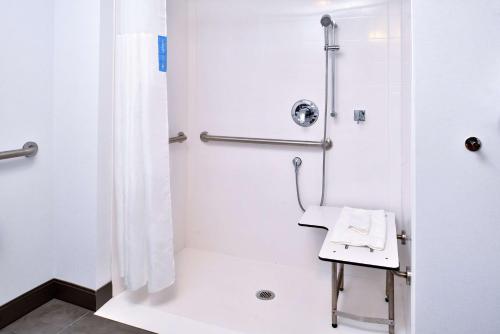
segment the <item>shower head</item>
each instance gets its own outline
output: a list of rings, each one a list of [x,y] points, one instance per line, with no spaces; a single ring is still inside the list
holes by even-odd
[[[322,26],[325,27],[333,26],[334,24],[334,23],[330,15],[326,14],[324,15],[323,15],[320,21]]]
[[[326,14],[321,17],[320,23],[324,28],[325,49],[327,52],[332,38],[333,40],[333,44],[335,44],[335,33],[334,31],[337,26],[335,22],[331,17],[330,15]]]
[[[338,27],[337,26],[336,22],[332,19],[330,15],[326,14],[324,15],[323,15],[320,21],[321,25],[326,28],[331,26],[334,28]]]

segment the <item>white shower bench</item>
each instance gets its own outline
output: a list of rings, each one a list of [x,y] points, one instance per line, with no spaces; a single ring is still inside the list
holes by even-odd
[[[337,328],[337,317],[342,317],[364,322],[389,325],[389,334],[394,334],[394,272],[399,270],[399,261],[395,218],[395,214],[391,212],[387,212],[387,236],[385,249],[381,251],[371,250],[366,247],[358,247],[348,246],[331,242],[330,234],[339,217],[342,208],[338,207],[312,206],[308,208],[299,221],[299,225],[303,226],[327,229],[328,231],[320,251],[319,256],[320,260],[332,262],[332,327]],[[386,300],[388,303],[388,319],[380,318],[366,317],[345,312],[339,311],[337,307],[339,292],[343,290],[344,282],[344,264],[367,267],[384,270],[386,271]]]

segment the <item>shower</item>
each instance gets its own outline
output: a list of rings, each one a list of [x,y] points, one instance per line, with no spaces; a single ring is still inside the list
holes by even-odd
[[[336,117],[335,104],[335,52],[340,49],[335,40],[335,32],[337,25],[333,20],[330,15],[326,14],[321,17],[320,22],[324,29],[325,72],[325,88],[324,111],[323,134],[322,161],[322,188],[321,193],[320,206],[324,205],[325,197],[326,151],[327,133],[329,98],[331,96],[330,116],[334,118]],[[299,186],[299,171],[302,161],[300,157],[296,157],[292,160],[295,171],[295,175],[296,191],[298,203],[302,211],[306,211],[301,200]],[[310,126],[308,125],[304,125],[305,122],[300,123],[294,118],[297,124],[304,126]],[[295,105],[291,112],[293,117],[296,106]],[[330,56],[332,60],[330,65]],[[313,121],[314,122],[316,120],[317,116]]]
[[[325,117],[327,113],[328,101],[328,95],[329,77],[328,73],[329,67],[329,55],[331,50],[333,57],[331,67],[331,98],[332,96],[330,115],[332,117],[336,117],[335,106],[335,63],[334,52],[341,48],[336,44],[335,35],[335,29],[337,28],[337,24],[332,19],[330,15],[324,14],[321,19],[320,22],[324,29],[325,43],[324,41],[325,59]],[[326,117],[325,119],[325,130],[326,128]]]
[[[327,27],[334,25],[334,23],[330,15],[326,14],[324,15],[323,15],[320,21],[322,26],[326,28]]]

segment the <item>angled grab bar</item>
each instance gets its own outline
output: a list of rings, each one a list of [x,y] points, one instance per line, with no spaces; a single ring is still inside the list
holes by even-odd
[[[277,139],[261,138],[241,137],[223,136],[209,135],[207,131],[200,133],[200,140],[204,142],[214,141],[231,142],[243,143],[260,144],[283,145],[296,146],[317,147],[322,148],[324,145],[326,149],[330,149],[332,146],[332,141],[328,138],[325,142],[321,141],[313,141],[295,140]]]
[[[38,145],[34,142],[26,142],[21,149],[6,151],[0,152],[0,160],[9,159],[19,157],[31,157],[37,154],[38,150]]]
[[[182,132],[179,132],[177,136],[171,137],[169,139],[169,143],[181,143],[187,140],[187,136]]]

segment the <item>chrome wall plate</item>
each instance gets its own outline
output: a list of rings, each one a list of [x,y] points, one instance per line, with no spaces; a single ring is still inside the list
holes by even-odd
[[[315,103],[311,101],[303,99],[296,102],[293,106],[291,112],[292,118],[295,123],[303,127],[308,127],[314,124],[317,120],[319,116],[319,110]]]
[[[360,122],[364,122],[366,119],[366,111],[364,110],[354,110],[354,121],[355,121],[359,124]]]

